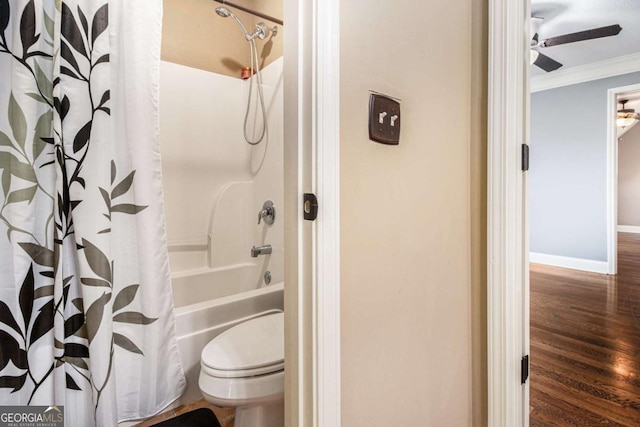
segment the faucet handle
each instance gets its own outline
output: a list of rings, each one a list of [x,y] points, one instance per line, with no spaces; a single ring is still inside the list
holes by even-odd
[[[263,217],[265,222],[267,225],[271,225],[275,222],[276,211],[275,206],[271,200],[265,201],[261,210],[258,215],[258,225],[260,224]]]

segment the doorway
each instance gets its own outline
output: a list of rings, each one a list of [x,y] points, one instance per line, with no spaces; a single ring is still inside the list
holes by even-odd
[[[627,87],[619,88],[620,82],[631,81],[636,77],[632,74],[590,80],[556,87],[531,95],[531,135],[534,167],[529,173],[531,256],[530,299],[531,310],[530,379],[530,425],[536,426],[573,421],[579,424],[611,422],[633,425],[638,421],[636,411],[615,411],[617,396],[629,393],[631,397],[639,391],[628,389],[618,363],[626,359],[625,351],[632,351],[635,345],[633,337],[637,328],[633,326],[634,309],[626,304],[634,299],[633,274],[633,253],[638,250],[637,241],[622,233],[620,244],[608,245],[617,241],[617,154],[619,129],[616,125],[619,94],[630,95]],[[606,275],[617,271],[617,251],[619,247],[624,261],[618,276]],[[546,248],[549,252],[566,251],[563,256],[540,254],[540,248]],[[637,369],[633,363],[625,363],[625,372],[632,373]],[[598,254],[612,265],[609,269],[606,262],[592,259]],[[562,193],[563,197],[550,203],[556,193]],[[619,340],[624,341],[628,349],[621,349]],[[629,160],[630,153],[626,153],[622,160]],[[576,393],[580,393],[583,398],[575,400]],[[581,221],[593,221],[588,227]],[[571,117],[562,116],[571,110]],[[554,228],[553,237],[547,232]]]
[[[615,116],[617,120],[610,120],[608,133],[609,143],[617,144],[617,172],[616,179],[617,195],[616,199],[617,213],[616,218],[617,232],[628,233],[640,233],[640,218],[636,218],[640,212],[640,206],[636,206],[636,190],[635,171],[638,165],[634,161],[639,144],[635,144],[636,141],[640,142],[640,129],[637,125],[640,121],[636,112],[640,110],[640,83],[628,86],[613,88],[608,92],[608,112],[610,116]]]
[[[528,231],[526,212],[526,176],[522,171],[522,144],[528,144],[530,35],[528,27],[531,15],[530,1],[514,2],[503,0],[492,0],[489,5],[489,75],[488,136],[488,282],[487,298],[489,426],[529,426],[529,384],[527,380],[528,364],[525,358],[529,353],[529,339]],[[637,65],[629,71],[638,71]]]
[[[336,0],[303,2],[296,0],[283,0],[283,17],[279,12],[271,14],[285,21],[273,42],[284,43],[284,59],[281,63],[284,76],[283,90],[284,129],[278,129],[284,157],[284,188],[282,200],[277,202],[277,225],[283,228],[284,261],[280,263],[284,280],[285,332],[285,376],[286,424],[291,426],[340,425],[339,340],[339,189],[337,177],[339,169],[338,100],[339,56],[337,27],[339,6]],[[223,68],[236,68],[237,73],[230,77],[241,77],[241,71],[236,60],[228,53],[231,49],[229,43],[238,43],[245,53],[249,49],[235,21],[214,14],[215,7],[212,3],[189,2],[198,12],[189,12],[187,6],[173,2],[165,8],[165,16],[180,23],[182,27],[165,26],[181,35],[211,27],[229,27],[230,36],[211,37],[222,44],[223,56],[210,62]],[[227,158],[242,165],[250,164],[242,155],[249,149],[242,136],[243,124],[241,118],[234,122],[222,119],[221,129],[193,135],[190,140],[209,143],[209,138],[229,139],[224,132],[232,128],[238,131],[240,143],[232,146],[241,152],[219,150],[218,155],[202,156],[202,151],[192,150],[196,159]],[[306,221],[302,216],[303,193],[314,193],[321,202],[317,221]],[[198,44],[185,42],[174,45],[179,54],[192,48],[191,57],[201,61],[212,49],[198,49]],[[174,243],[175,249],[201,250],[210,240],[203,238]],[[220,101],[224,90],[234,90],[240,79],[222,80],[220,91],[211,93],[208,99]],[[221,103],[221,108],[200,121],[204,123],[225,117],[231,106]],[[176,103],[177,112],[183,119],[189,119],[207,109],[187,109]],[[237,89],[233,100],[241,100],[238,111],[243,114],[247,93]],[[192,74],[198,71],[180,69],[189,75],[176,80],[186,84],[197,84]],[[212,86],[207,81],[205,85],[198,86],[191,92],[203,97]],[[251,213],[246,229],[257,230],[255,213]],[[251,245],[242,244],[238,251],[247,258]],[[257,182],[262,189],[271,191],[273,187],[267,180]],[[176,126],[176,141],[180,141],[180,132],[190,127]],[[176,158],[186,155],[177,143]],[[204,179],[200,183],[210,191],[211,181]],[[205,19],[202,25],[193,25],[195,17]],[[199,360],[199,351],[193,351],[194,366]],[[207,166],[199,169],[225,171],[224,167],[211,168]],[[208,43],[208,37],[197,37],[199,43]],[[182,174],[186,177],[197,169],[192,167]],[[176,37],[166,39],[168,48]],[[193,195],[180,191],[175,191],[180,196]],[[191,382],[197,390],[197,375]],[[253,18],[241,16],[247,24]],[[197,221],[184,221],[186,227]],[[188,92],[175,91],[182,97]],[[273,134],[271,144],[273,149],[275,138]],[[266,200],[261,197],[258,207]],[[274,46],[271,55],[279,50]],[[273,106],[266,102],[268,111]],[[250,59],[243,53],[241,59]],[[270,270],[275,280],[275,270]]]

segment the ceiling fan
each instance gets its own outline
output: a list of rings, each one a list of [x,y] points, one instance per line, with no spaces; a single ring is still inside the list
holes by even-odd
[[[538,50],[543,48],[571,43],[617,35],[622,29],[621,25],[616,24],[587,30],[558,36],[543,40],[539,40],[538,30],[544,18],[535,17],[531,17],[531,31],[532,37],[530,55],[530,63],[537,66],[547,72],[550,72],[562,67],[561,63],[543,54]]]
[[[622,109],[617,110],[617,114],[616,125],[623,128],[631,125],[635,121],[640,119],[640,113],[636,113],[634,109],[629,109],[625,108],[625,104],[630,100],[624,99],[619,101],[622,105]]]

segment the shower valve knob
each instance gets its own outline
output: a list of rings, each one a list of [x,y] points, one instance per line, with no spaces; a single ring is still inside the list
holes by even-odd
[[[259,213],[258,218],[258,224],[260,224],[262,219],[264,219],[264,222],[268,225],[272,225],[275,221],[276,211],[274,203],[270,199],[264,202],[262,209]]]

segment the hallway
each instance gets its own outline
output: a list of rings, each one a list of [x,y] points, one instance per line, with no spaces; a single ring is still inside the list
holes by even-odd
[[[640,426],[640,306],[640,234],[618,233],[618,276],[609,276],[531,263],[531,330],[530,423],[531,427],[612,425],[617,426]]]

